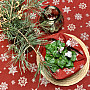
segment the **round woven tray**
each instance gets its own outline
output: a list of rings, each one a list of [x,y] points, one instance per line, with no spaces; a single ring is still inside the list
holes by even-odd
[[[65,34],[73,38],[80,44],[84,51],[87,58],[87,61],[83,68],[76,73],[71,76],[67,78],[62,80],[58,80],[54,78],[49,76],[45,69],[42,71],[41,72],[42,75],[49,81],[53,84],[55,85],[64,86],[69,86],[77,83],[83,79],[86,75],[89,69],[89,61],[90,57],[89,59],[89,53],[86,46],[85,45],[81,40],[76,37],[76,36],[64,33]],[[39,64],[40,58],[38,54],[37,57],[37,66]]]

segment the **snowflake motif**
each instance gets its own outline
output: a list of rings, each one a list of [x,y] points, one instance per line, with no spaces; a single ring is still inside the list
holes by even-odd
[[[84,66],[82,63],[80,66],[81,70]]]
[[[33,84],[35,82],[35,78],[33,78],[32,80]]]
[[[69,4],[71,1],[73,4],[73,0],[67,0]]]
[[[90,71],[89,69],[86,75],[86,76],[90,76]]]
[[[3,72],[1,71],[0,71],[1,74]]]
[[[17,81],[20,83],[17,84],[21,85],[21,87],[26,85],[27,82],[28,84],[27,79],[28,78],[23,77],[19,77],[21,78]]]
[[[2,56],[0,58],[2,62],[7,61],[7,59],[10,57],[5,53],[0,55]]]
[[[12,59],[15,59],[15,57],[12,53]]]
[[[12,63],[11,67],[7,68],[10,70],[9,73],[10,75],[11,73],[14,77],[14,73],[19,72],[16,70],[17,66],[15,68]]]
[[[86,9],[87,5],[84,3],[80,3],[79,6],[79,8],[84,9]]]
[[[66,27],[68,27],[68,30],[73,31],[77,28],[76,27],[74,24],[70,24]]]
[[[90,27],[90,21],[86,22],[87,26],[85,27]]]
[[[89,17],[90,15],[88,14],[86,14],[86,17]]]
[[[0,34],[0,42],[5,40],[5,35],[4,34]]]
[[[5,70],[6,70],[6,67],[2,68]]]
[[[70,20],[70,17],[68,17],[67,20]]]
[[[31,63],[33,64],[30,64],[29,70],[31,70],[31,72],[35,72],[37,69],[37,65],[35,63]]]
[[[88,84],[88,87],[90,87],[90,84]]]
[[[56,90],[63,90],[59,88],[61,87],[57,88],[54,89]]]
[[[15,84],[15,80],[12,80],[11,83],[13,86]]]
[[[44,83],[45,87],[46,87],[48,83],[51,83],[45,79],[47,78],[42,77],[44,78],[39,79],[41,80],[41,84],[39,85],[43,85]]]
[[[89,36],[85,31],[83,34],[82,32],[80,38],[84,40],[82,41],[88,40]]]
[[[71,11],[70,8],[71,7],[66,7],[65,5],[65,8],[61,8],[65,11],[63,12],[67,12],[68,15],[69,11]]]
[[[78,87],[73,90],[87,90],[83,88],[83,83],[82,85],[79,86],[79,85],[76,86]]]
[[[81,28],[83,27],[81,26],[80,26]]]
[[[87,49],[89,49],[89,48],[86,44]]]
[[[71,47],[78,46],[78,42],[74,39],[73,38],[69,38],[69,40],[67,40],[66,45]]]
[[[30,55],[30,57],[33,57],[33,55]]]
[[[6,82],[2,82],[0,86],[0,90],[4,90],[8,89],[8,84]]]
[[[66,72],[66,74],[73,73],[75,72],[73,70],[76,68],[74,67],[70,69],[66,68],[62,71]]]
[[[65,27],[62,27],[62,31],[64,28]]]
[[[5,46],[2,45],[1,47],[3,48]]]
[[[52,3],[56,5],[59,4],[60,0],[53,0],[53,2]]]
[[[64,43],[63,39],[59,37],[58,39],[63,43]]]
[[[9,51],[11,48],[12,44],[10,44],[6,46],[8,49]]]
[[[62,2],[65,2],[65,0],[62,0]]]
[[[77,14],[75,14],[75,19],[80,20],[84,17],[81,16],[83,15],[79,13]]]
[[[35,19],[36,18],[36,14],[34,13],[30,13],[30,19]]]

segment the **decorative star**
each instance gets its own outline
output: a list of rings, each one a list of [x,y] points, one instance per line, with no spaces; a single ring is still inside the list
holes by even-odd
[[[69,12],[70,10],[71,12],[70,7],[66,7],[65,5],[65,8],[62,8],[64,11],[65,12],[68,14]]]
[[[7,68],[10,70],[9,73],[10,74],[15,75],[13,74],[19,71],[16,71],[17,65],[15,68],[12,63],[11,67]]]

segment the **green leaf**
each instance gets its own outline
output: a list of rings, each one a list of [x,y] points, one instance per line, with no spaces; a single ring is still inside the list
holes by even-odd
[[[58,66],[60,66],[60,68],[64,68],[65,64],[66,66],[66,62],[63,58],[62,61],[60,58],[57,62]]]
[[[51,44],[48,44],[44,47],[49,50],[51,49]]]
[[[66,63],[65,67],[69,67],[67,68],[72,67],[74,66],[73,62],[69,60],[67,64]]]
[[[68,51],[66,47],[62,52],[62,53],[64,56],[67,51]]]
[[[50,54],[50,51],[48,50],[46,50],[46,54]]]
[[[57,65],[56,67],[52,67],[50,68],[52,72],[54,72],[55,73],[58,68],[59,70],[59,67]]]
[[[76,59],[76,52],[74,51],[70,51],[72,52],[72,56],[70,60],[73,61],[77,60]]]

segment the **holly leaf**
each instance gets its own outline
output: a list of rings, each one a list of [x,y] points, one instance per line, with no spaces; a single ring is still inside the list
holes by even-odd
[[[67,64],[66,63],[65,67],[69,67],[67,68],[72,67],[74,66],[73,62],[69,60]]]
[[[59,70],[59,67],[57,66],[53,67],[50,68],[53,73],[55,73],[58,68]]]
[[[74,51],[70,51],[72,52],[72,56],[70,60],[73,61],[77,60],[76,59],[76,52]]]
[[[66,66],[66,61],[64,59],[60,59],[57,61],[57,65],[61,67],[59,68],[64,68],[65,64]]]

